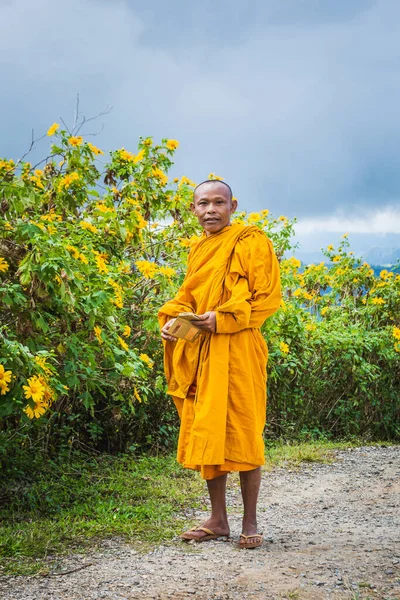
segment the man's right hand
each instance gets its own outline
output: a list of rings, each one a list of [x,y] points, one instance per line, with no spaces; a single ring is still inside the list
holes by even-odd
[[[171,326],[175,320],[175,318],[173,318],[168,321],[164,326],[161,331],[161,336],[163,340],[169,341],[176,342],[177,338],[170,335],[168,335],[168,331]]]

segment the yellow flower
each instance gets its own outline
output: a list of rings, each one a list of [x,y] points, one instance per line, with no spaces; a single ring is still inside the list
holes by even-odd
[[[135,211],[136,215],[137,223],[137,225],[139,229],[143,229],[147,226],[147,222],[139,211]]]
[[[144,156],[144,149],[140,150],[136,156],[134,157],[133,162],[136,164],[142,160]]]
[[[170,267],[166,266],[163,266],[159,268],[159,272],[167,277],[170,277],[176,274],[176,270]]]
[[[108,268],[104,258],[100,255],[96,255],[96,261],[97,267],[100,273],[108,273]]]
[[[4,380],[0,379],[0,395],[5,395],[6,393],[10,391],[10,389],[7,384]]]
[[[296,269],[301,267],[301,262],[300,260],[295,258],[296,257],[292,257],[288,259],[288,260],[292,267]]]
[[[306,330],[309,331],[314,331],[316,328],[316,324],[314,323],[307,323],[305,327]]]
[[[4,386],[4,387],[9,383],[11,382],[12,372],[13,371],[5,371],[4,367],[1,363],[0,366],[0,385]]]
[[[334,246],[331,244],[329,245],[328,245],[327,249],[328,251],[332,251],[334,250]]]
[[[96,209],[103,213],[114,213],[115,211],[115,209],[116,208],[107,206],[104,202],[97,202],[95,206]]]
[[[332,263],[333,261],[335,263],[340,262],[341,258],[341,256],[337,255],[332,258]]]
[[[281,343],[280,341],[280,351],[285,354],[288,354],[289,352],[289,345],[286,343],[282,341]]]
[[[349,234],[347,233],[346,233],[342,235],[342,238],[347,238]]]
[[[161,185],[166,185],[168,181],[168,177],[161,169],[157,168],[153,168],[152,173],[153,177],[155,177],[160,180]]]
[[[33,376],[28,379],[28,385],[23,386],[25,396],[27,399],[31,398],[35,402],[39,402],[43,399],[44,393],[44,385],[37,376]]]
[[[385,301],[384,299],[380,297],[376,297],[371,300],[372,304],[377,305],[382,305],[386,302]]]
[[[5,272],[9,269],[9,265],[7,261],[1,257],[0,258],[0,272]]]
[[[79,175],[77,172],[73,172],[65,175],[60,181],[58,185],[59,190],[61,190],[64,188],[68,189],[71,185],[74,182],[79,180]]]
[[[89,262],[87,258],[84,254],[80,253],[78,257],[80,261],[84,263],[84,264],[88,264]]]
[[[136,266],[139,271],[145,278],[150,279],[154,278],[155,275],[157,270],[157,266],[155,263],[143,260],[134,261]]]
[[[176,140],[171,139],[166,141],[166,147],[170,150],[175,150],[178,148],[179,144],[180,143]]]
[[[146,363],[149,368],[152,368],[154,363],[148,355],[144,353],[141,353],[139,357],[142,361]]]
[[[297,288],[293,293],[294,298],[295,297],[299,297],[303,294],[303,290],[301,288]]]
[[[133,162],[135,157],[134,156],[133,154],[123,148],[120,150],[119,151],[119,155],[120,159],[127,161]]]
[[[215,175],[215,173],[210,173],[207,178],[208,180],[212,180],[223,181],[223,178],[219,176]]]
[[[120,337],[118,335],[118,340],[121,346],[125,351],[129,351],[129,347],[127,343]]]
[[[80,146],[83,142],[83,137],[81,136],[72,136],[68,138],[68,142],[70,145],[75,147]]]
[[[41,189],[44,189],[44,185],[40,178],[40,177],[33,175],[32,177],[31,175],[30,181],[35,185]]]
[[[393,328],[393,337],[398,340],[400,340],[400,328],[399,328],[395,326]]]
[[[74,259],[79,259],[79,250],[75,247],[71,245],[67,245],[66,248],[72,255]]]
[[[97,339],[99,344],[102,344],[103,342],[102,335],[102,331],[101,327],[96,325],[94,328],[94,332],[95,336]]]
[[[179,186],[186,185],[193,187],[197,186],[195,185],[197,184],[185,176],[182,176],[180,182],[179,181]]]
[[[320,312],[321,315],[323,316],[328,312],[329,308],[330,307],[325,306],[327,307],[323,307]]]
[[[103,151],[99,149],[95,146],[89,142],[87,144],[90,149],[93,153],[93,154],[98,155],[103,155],[104,153]]]
[[[139,403],[143,402],[142,401],[142,400],[136,387],[135,385],[134,390],[134,396]]]
[[[115,298],[111,300],[111,303],[115,305],[118,308],[123,308],[123,298],[121,294],[122,293],[116,292]]]
[[[254,213],[250,213],[247,217],[247,222],[250,224],[260,221],[261,217],[259,213],[252,212]]]
[[[380,276],[383,280],[387,281],[385,280],[389,279],[393,277],[393,273],[388,271],[385,269],[380,272]]]
[[[56,131],[57,131],[60,126],[59,124],[55,122],[48,130],[47,132],[47,136],[53,136]]]
[[[144,145],[148,147],[152,146],[152,140],[151,138],[147,138],[143,141],[143,145]]]
[[[125,337],[129,337],[131,334],[131,329],[129,325],[125,325],[123,331],[122,335]]]
[[[38,418],[43,415],[46,411],[48,407],[45,403],[39,401],[35,401],[33,406],[32,408],[29,404],[25,407],[24,411],[30,419],[37,418]]]
[[[286,216],[281,215],[278,220],[284,222],[288,219],[285,217]]]
[[[92,224],[86,221],[81,221],[80,224],[80,226],[84,229],[89,231],[93,233],[98,233],[98,229]]]
[[[39,365],[46,375],[50,375],[51,374],[51,370],[48,366],[46,357],[40,356],[35,356],[34,361]]]
[[[180,244],[182,247],[186,247],[186,248],[191,246],[191,243],[189,239],[181,238],[180,239]]]

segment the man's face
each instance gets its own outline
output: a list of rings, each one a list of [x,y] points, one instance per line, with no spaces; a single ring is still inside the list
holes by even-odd
[[[237,209],[237,200],[231,201],[229,190],[225,185],[217,181],[203,183],[195,192],[194,200],[191,206],[191,210],[197,217],[200,224],[205,230],[207,235],[218,232],[230,224],[230,220],[231,214]]]

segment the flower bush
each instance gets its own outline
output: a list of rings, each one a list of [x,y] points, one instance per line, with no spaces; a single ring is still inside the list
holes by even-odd
[[[169,444],[176,431],[176,414],[166,396],[162,368],[162,353],[156,316],[159,306],[174,294],[185,273],[188,250],[201,231],[189,209],[194,182],[184,176],[170,181],[168,175],[178,140],[140,138],[136,154],[123,148],[112,152],[107,163],[103,151],[75,131],[69,132],[54,123],[47,133],[53,139],[49,158],[38,165],[4,159],[0,161],[0,420],[3,431],[29,426],[31,434],[43,438],[48,449],[61,443],[94,445],[100,448],[122,450],[135,445]],[[372,268],[353,256],[345,236],[337,249],[330,245],[325,251],[326,262],[304,268],[295,257],[283,258],[292,250],[295,221],[263,211],[256,213],[237,212],[235,222],[258,225],[271,237],[281,263],[284,297],[281,310],[262,327],[270,347],[269,386],[269,433],[301,435],[310,431],[395,437],[400,383],[400,275],[384,270],[376,277]]]

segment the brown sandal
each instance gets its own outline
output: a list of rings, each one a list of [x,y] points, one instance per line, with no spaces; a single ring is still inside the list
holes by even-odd
[[[240,534],[239,547],[243,549],[251,549],[256,548],[261,546],[263,542],[263,535],[261,534],[252,534],[247,536],[244,534]],[[249,539],[254,539],[255,537],[257,541],[253,542],[248,542]],[[244,542],[242,543],[241,541],[243,538]]]
[[[204,527],[198,526],[199,527],[194,527],[180,535],[180,538],[185,541],[189,541],[194,540],[199,543],[202,542],[220,538],[228,538],[228,535],[218,534],[209,529]],[[207,534],[202,537],[194,536],[192,532],[196,532],[197,531],[201,531]]]

